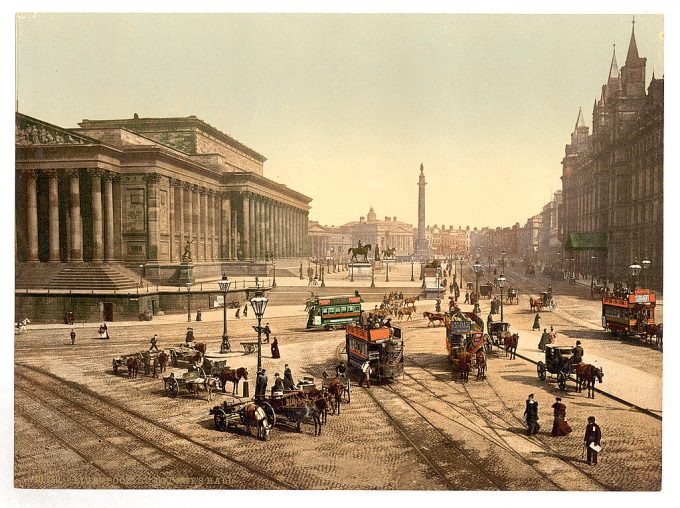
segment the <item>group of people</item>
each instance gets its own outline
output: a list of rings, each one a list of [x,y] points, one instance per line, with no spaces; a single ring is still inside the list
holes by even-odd
[[[288,364],[285,364],[283,379],[277,371],[274,376],[274,383],[271,389],[272,397],[277,392],[282,392],[294,390],[296,389],[291,369]],[[266,369],[263,368],[258,371],[256,378],[255,397],[258,398],[264,398],[266,395],[268,380],[266,373]]]
[[[596,424],[594,416],[589,416],[585,430],[583,444],[584,448],[587,452],[587,463],[593,465],[597,465],[598,452],[601,450],[601,430],[598,424]],[[565,436],[571,433],[572,429],[567,422],[566,413],[566,406],[560,397],[556,397],[555,401],[551,407],[553,411],[553,424],[551,432],[551,436],[556,437]],[[537,434],[540,428],[539,419],[539,404],[534,398],[534,394],[529,394],[526,404],[524,415],[527,425],[527,435],[533,435]]]
[[[557,335],[552,325],[551,325],[549,333],[545,327],[538,345],[538,349],[544,352],[546,344],[551,344],[555,342]],[[577,343],[580,344],[580,342]]]

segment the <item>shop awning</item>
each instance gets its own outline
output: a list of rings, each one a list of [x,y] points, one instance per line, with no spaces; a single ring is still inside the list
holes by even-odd
[[[572,233],[569,233],[565,246],[565,250],[607,250],[607,237],[606,233],[598,232],[576,232]]]

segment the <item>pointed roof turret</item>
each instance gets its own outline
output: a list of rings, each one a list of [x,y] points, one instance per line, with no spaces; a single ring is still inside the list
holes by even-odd
[[[582,108],[580,106],[577,119],[575,127],[575,129],[578,129],[580,127],[585,127],[585,125],[582,112]]]
[[[626,61],[626,65],[631,63],[636,62],[640,59],[636,43],[634,28],[635,21],[633,15],[632,25],[632,29],[630,41]]]
[[[621,76],[620,75],[616,59],[615,44],[614,45],[613,53],[609,74],[609,79],[617,79]]]

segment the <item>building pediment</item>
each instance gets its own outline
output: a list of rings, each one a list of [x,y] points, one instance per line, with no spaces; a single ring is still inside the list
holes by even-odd
[[[82,135],[75,134],[65,129],[59,127],[19,113],[17,113],[15,119],[15,144],[23,146],[32,145],[52,145],[75,144],[99,144],[99,141]]]

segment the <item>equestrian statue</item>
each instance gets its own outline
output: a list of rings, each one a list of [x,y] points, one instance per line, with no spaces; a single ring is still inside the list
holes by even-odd
[[[358,247],[355,248],[351,247],[348,249],[348,254],[352,254],[350,262],[359,262],[357,256],[363,256],[363,261],[360,262],[368,263],[368,253],[372,247],[370,244],[362,245],[362,243],[359,239],[358,243]]]

